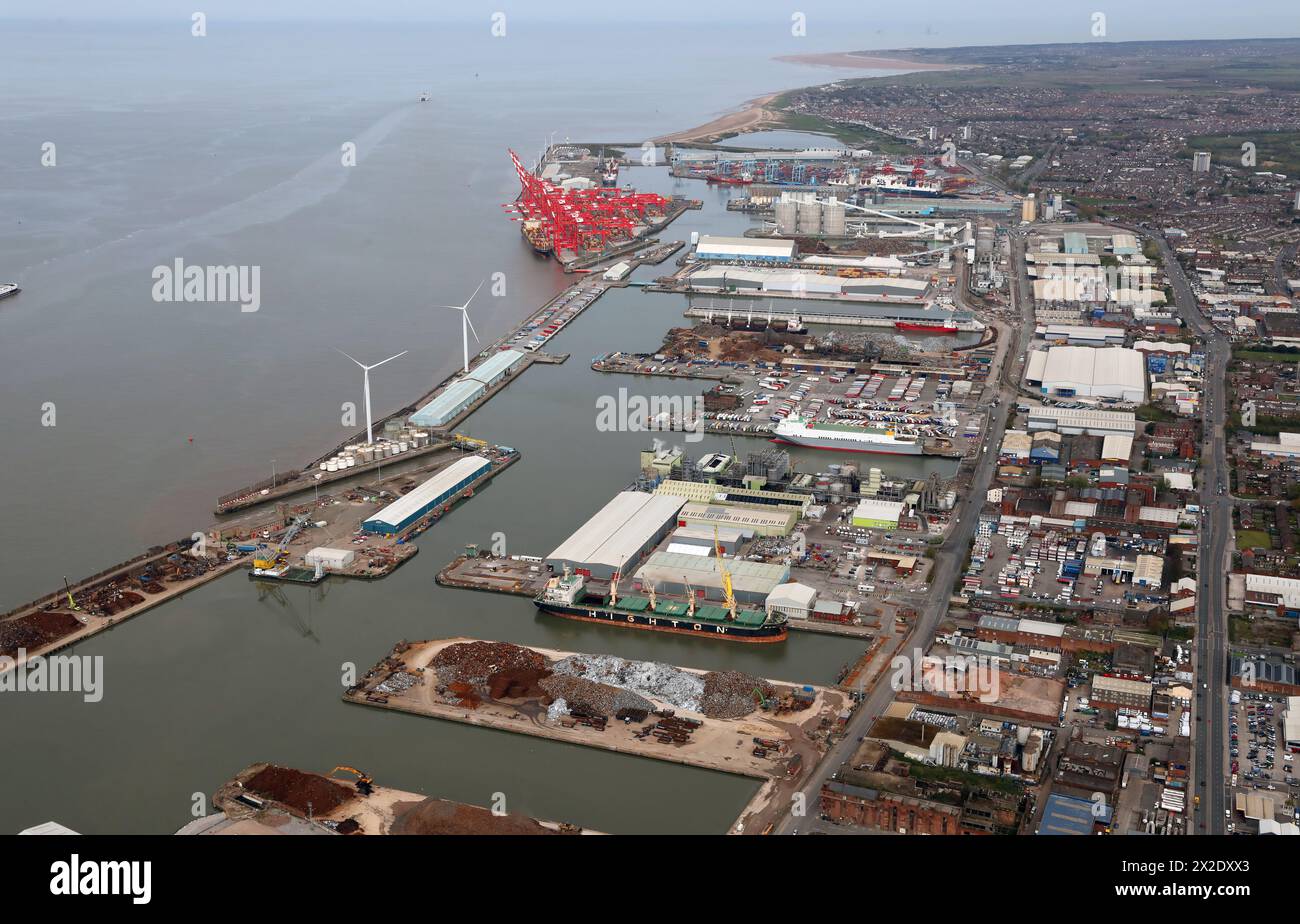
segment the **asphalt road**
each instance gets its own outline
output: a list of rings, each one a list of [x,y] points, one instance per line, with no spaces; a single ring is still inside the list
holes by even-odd
[[[1190,833],[1225,834],[1230,793],[1227,754],[1228,640],[1226,618],[1226,576],[1231,566],[1230,551],[1232,502],[1225,444],[1227,417],[1225,382],[1231,348],[1226,337],[1204,318],[1178,261],[1163,237],[1134,228],[1158,244],[1182,320],[1203,339],[1206,349],[1204,426],[1205,434],[1200,472],[1202,513],[1198,597],[1198,630],[1196,646],[1197,687],[1194,708],[1195,721],[1192,793],[1201,797],[1200,814],[1189,828]]]
[[[1032,330],[1032,310],[1025,273],[1023,236],[1012,231],[1012,249],[1017,281],[1012,293],[1013,303],[1022,321],[1005,356],[998,383],[999,404],[991,412],[985,443],[991,451],[979,454],[969,487],[961,492],[955,514],[959,521],[937,553],[930,577],[930,591],[924,604],[918,608],[919,615],[904,653],[916,648],[927,649],[937,626],[947,613],[955,582],[973,538],[982,506],[993,477],[1007,417],[1008,404],[1015,401],[1020,370],[1015,360],[1024,355]],[[880,715],[895,696],[895,690],[883,675],[848,724],[844,738],[829,750],[802,787],[808,817],[798,818],[787,812],[773,830],[778,834],[806,833],[827,828],[818,820],[819,794],[823,784],[851,758],[876,717]]]

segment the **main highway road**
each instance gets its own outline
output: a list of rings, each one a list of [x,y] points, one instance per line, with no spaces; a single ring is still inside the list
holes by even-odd
[[[1202,506],[1198,590],[1198,630],[1196,648],[1197,689],[1194,704],[1193,794],[1200,796],[1199,815],[1190,833],[1224,834],[1230,810],[1227,759],[1228,636],[1226,621],[1226,575],[1231,570],[1232,502],[1226,447],[1228,417],[1225,392],[1226,373],[1231,351],[1226,337],[1204,318],[1180,265],[1163,236],[1133,228],[1157,243],[1174,293],[1176,307],[1185,324],[1202,338],[1206,352],[1203,450],[1200,469]]]

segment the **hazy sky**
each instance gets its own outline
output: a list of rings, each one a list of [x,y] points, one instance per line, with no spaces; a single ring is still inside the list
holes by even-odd
[[[603,22],[666,21],[701,24],[734,22],[750,28],[770,22],[774,29],[788,30],[791,15],[798,10],[807,16],[809,45],[856,48],[889,47],[894,43],[935,46],[1005,42],[1093,41],[1090,18],[1095,11],[1105,13],[1109,41],[1193,38],[1276,37],[1300,35],[1300,5],[1293,0],[1139,0],[932,0],[912,5],[889,0],[641,0],[555,0],[520,2],[505,0],[0,0],[0,17],[88,21],[147,19],[188,21],[193,11],[204,11],[212,24],[225,20],[484,21],[495,11],[504,11],[514,22],[594,20]]]

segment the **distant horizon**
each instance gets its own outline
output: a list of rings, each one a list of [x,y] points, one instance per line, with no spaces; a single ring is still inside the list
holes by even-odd
[[[1145,37],[1114,39],[1107,37],[1066,40],[1055,38],[922,44],[909,37],[906,44],[883,44],[873,47],[856,46],[853,38],[841,36],[831,43],[810,40],[806,49],[787,52],[792,56],[807,53],[877,54],[894,51],[1050,46],[1175,44],[1189,42],[1225,43],[1236,42],[1283,42],[1300,40],[1300,35],[1222,35],[1220,30],[1214,36]],[[311,16],[299,18],[266,18],[244,15],[216,18],[219,24],[237,26],[336,26],[385,28],[407,26],[463,26],[481,22],[484,17],[461,14],[439,18],[379,19],[350,16]],[[163,26],[177,24],[177,17],[158,14],[106,17],[0,15],[0,25],[99,27],[117,28],[144,25]],[[530,26],[556,26],[571,30],[574,26],[619,27],[630,25],[671,25],[682,21],[669,18],[622,18],[615,20],[570,19],[526,13],[509,13],[510,21],[526,23]],[[693,26],[715,24],[738,28],[733,19],[721,18],[693,18],[687,21]],[[859,24],[859,18],[834,19],[820,19],[838,25]],[[741,27],[753,30],[763,24],[752,20]],[[190,22],[188,12],[183,23]],[[209,16],[210,28],[215,18]]]

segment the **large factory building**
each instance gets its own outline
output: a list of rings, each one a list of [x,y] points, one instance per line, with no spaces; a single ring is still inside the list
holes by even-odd
[[[617,495],[547,556],[547,563],[557,574],[566,566],[576,573],[600,580],[608,580],[618,571],[625,576],[678,524],[677,515],[685,502],[682,498],[634,491],[624,491]]]
[[[1097,397],[1141,404],[1146,400],[1146,373],[1142,354],[1135,350],[1121,347],[1099,348],[1083,346],[1056,346],[1031,352],[1025,377],[1028,385],[1041,388],[1044,395],[1064,397]]]
[[[491,462],[481,455],[470,455],[458,460],[437,473],[409,493],[387,506],[363,522],[363,529],[369,532],[393,534],[402,532],[432,510],[454,498],[457,494],[491,468]]]
[[[696,246],[696,258],[702,260],[735,261],[773,263],[791,263],[795,259],[796,249],[795,242],[791,240],[771,239],[766,240],[750,238],[703,235]]]

